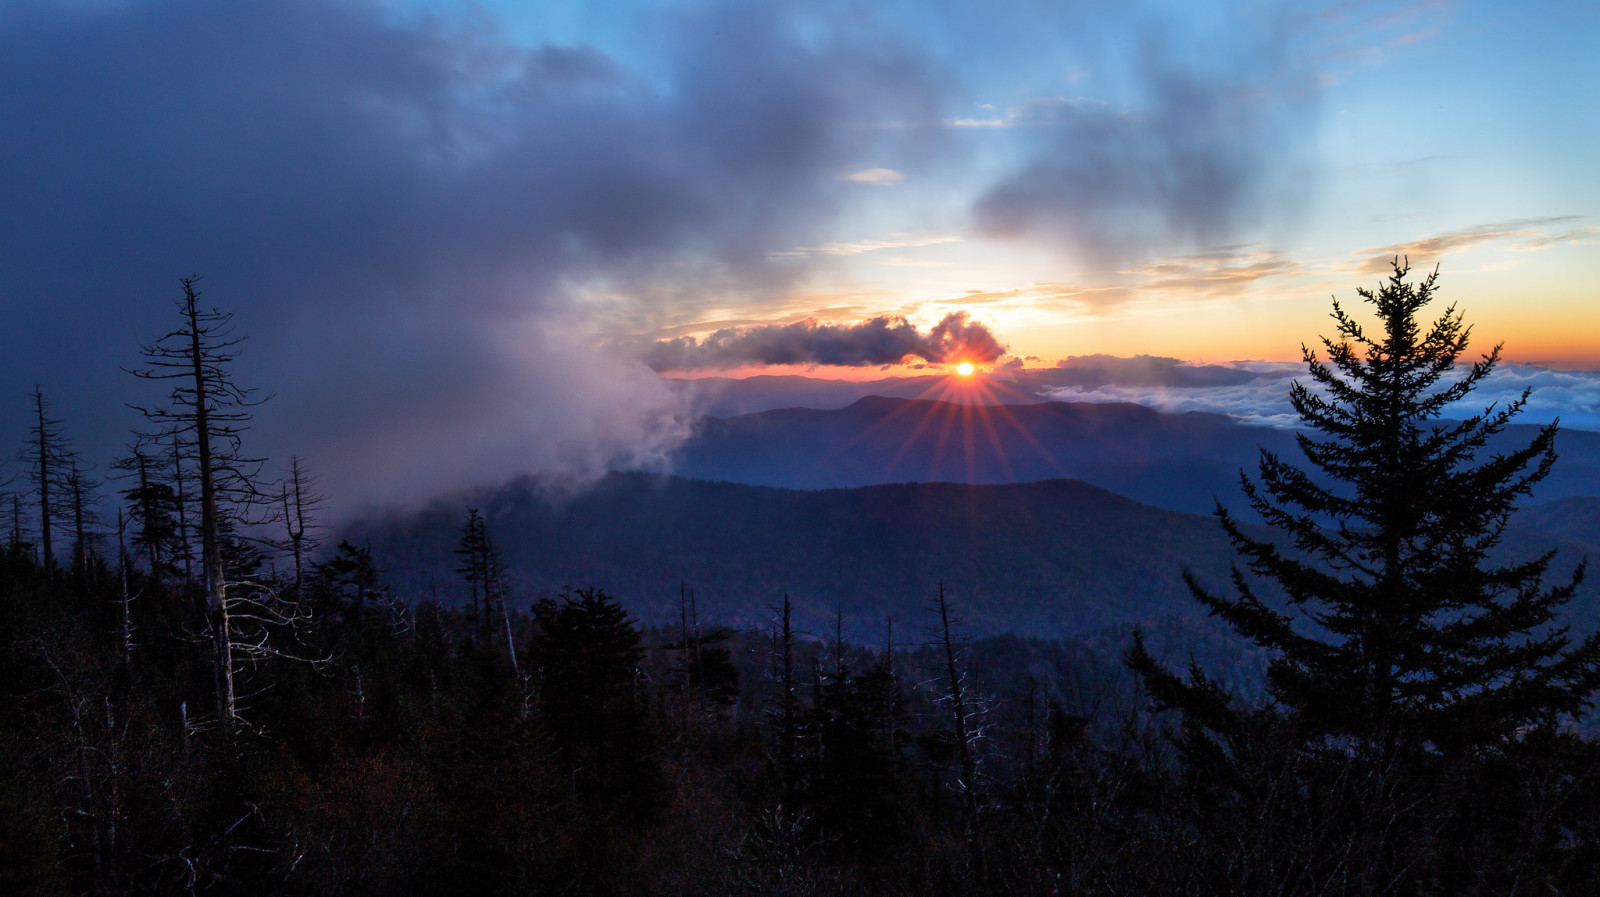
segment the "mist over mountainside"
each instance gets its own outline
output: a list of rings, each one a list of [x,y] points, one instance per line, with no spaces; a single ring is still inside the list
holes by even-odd
[[[1131,403],[1040,403],[996,406],[870,396],[838,409],[789,408],[701,421],[694,436],[673,456],[673,473],[686,477],[802,489],[843,488],[902,482],[1015,483],[1065,477],[1079,479],[1147,504],[1188,513],[1210,513],[1218,499],[1237,512],[1245,506],[1239,491],[1239,471],[1255,471],[1263,447],[1293,461],[1300,458],[1294,431],[1242,424],[1225,415],[1204,412],[1166,413]],[[1600,433],[1565,428],[1558,438],[1559,460],[1551,476],[1535,491],[1534,502],[1576,496],[1600,496]],[[1534,425],[1512,425],[1490,449],[1490,453],[1526,445],[1537,431]]]
[[[1222,588],[1234,556],[1216,520],[1147,506],[1083,482],[1062,479],[1014,485],[904,484],[828,490],[794,490],[631,474],[612,474],[587,491],[557,500],[525,481],[404,516],[362,522],[341,535],[368,543],[389,580],[416,598],[436,592],[445,603],[466,596],[454,553],[468,502],[480,509],[512,573],[518,605],[568,586],[602,586],[647,624],[677,620],[680,583],[694,589],[700,612],[739,626],[761,625],[786,592],[795,601],[801,624],[818,634],[828,631],[836,607],[847,615],[847,638],[876,644],[889,616],[901,638],[918,639],[928,623],[927,599],[943,580],[972,634],[1020,633],[1038,637],[1075,637],[1144,620],[1206,616],[1181,584],[1180,571],[1190,567],[1205,581]],[[1589,547],[1536,529],[1509,533],[1505,549],[1517,558],[1560,547],[1555,569],[1562,576]],[[1591,582],[1571,610],[1590,619],[1600,587]],[[1577,505],[1600,515],[1600,499],[1585,499]]]

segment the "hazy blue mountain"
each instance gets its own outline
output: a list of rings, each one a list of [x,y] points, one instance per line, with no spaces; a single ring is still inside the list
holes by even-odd
[[[1171,358],[1087,356],[1068,360],[1062,366],[1000,372],[969,382],[955,380],[943,373],[864,380],[837,380],[795,375],[761,375],[741,378],[709,377],[687,380],[670,380],[688,393],[701,413],[716,418],[784,408],[836,409],[868,396],[920,399],[958,396],[966,403],[1003,405],[1041,403],[1044,391],[1066,387],[1093,389],[1109,385],[1175,388],[1234,386],[1263,378],[1281,378],[1281,374],[1251,371],[1220,365],[1190,365]]]
[[[996,406],[872,396],[837,409],[788,408],[702,421],[695,435],[675,457],[674,472],[687,477],[803,489],[842,488],[901,482],[1011,483],[1073,477],[1154,506],[1195,513],[1210,513],[1219,497],[1229,507],[1240,508],[1239,471],[1256,469],[1261,448],[1298,459],[1294,431],[1240,424],[1226,415],[1198,412],[1171,414],[1128,403],[1042,403]],[[1558,442],[1562,460],[1534,498],[1543,501],[1579,495],[1600,496],[1600,433],[1566,429]],[[1531,441],[1536,428],[1517,424],[1492,450],[1502,450]]]

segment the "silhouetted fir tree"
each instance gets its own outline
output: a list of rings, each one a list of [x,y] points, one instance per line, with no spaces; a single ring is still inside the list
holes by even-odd
[[[170,560],[181,551],[177,518],[178,499],[171,486],[159,478],[152,459],[141,446],[135,445],[126,456],[117,460],[111,467],[120,473],[112,476],[128,481],[129,485],[119,491],[126,505],[131,536],[129,540],[133,554],[142,557],[151,575],[159,579],[179,572]]]
[[[1435,296],[1437,270],[1419,282],[1407,282],[1408,267],[1396,260],[1392,274],[1377,292],[1357,290],[1375,310],[1382,333],[1373,335],[1334,301],[1338,339],[1323,338],[1329,361],[1303,347],[1312,385],[1293,383],[1290,402],[1309,430],[1297,436],[1311,469],[1303,469],[1263,450],[1257,481],[1242,478],[1248,503],[1284,540],[1253,537],[1220,503],[1216,514],[1251,571],[1276,585],[1300,618],[1275,610],[1236,567],[1233,598],[1217,595],[1186,573],[1193,596],[1233,628],[1275,654],[1269,668],[1270,711],[1285,718],[1281,731],[1310,742],[1325,737],[1407,752],[1429,749],[1454,757],[1495,750],[1583,713],[1600,682],[1600,636],[1574,644],[1555,619],[1583,577],[1582,564],[1567,581],[1548,588],[1542,582],[1554,552],[1506,565],[1490,560],[1513,510],[1555,463],[1556,424],[1547,425],[1526,447],[1501,453],[1487,446],[1523,408],[1527,396],[1458,422],[1440,418],[1492,373],[1500,346],[1463,370],[1456,367],[1471,334],[1452,305],[1424,329],[1416,317]],[[1162,668],[1137,639],[1127,658],[1159,706],[1183,711],[1191,752],[1216,749],[1212,735],[1237,742],[1253,726],[1222,689],[1195,669],[1186,681]]]
[[[342,540],[335,550],[334,556],[313,566],[312,579],[316,583],[314,603],[320,613],[334,616],[348,625],[358,638],[364,626],[368,608],[377,596],[381,586],[379,572],[368,549],[356,546],[347,540]]]
[[[528,650],[528,665],[537,693],[537,708],[542,724],[581,797],[595,801],[598,808],[622,814],[622,818],[642,819],[656,808],[664,785],[656,751],[656,739],[650,701],[642,692],[637,673],[645,654],[638,629],[620,603],[600,589],[563,591],[558,600],[540,599],[532,608],[536,631]]]
[[[822,832],[848,852],[861,856],[873,856],[900,838],[908,821],[908,800],[901,751],[907,741],[896,723],[905,717],[905,700],[891,671],[892,659],[883,657],[860,673],[853,674],[841,663],[816,686],[817,698],[807,714],[807,728],[814,740],[805,768],[803,796]]]
[[[469,507],[461,535],[454,552],[461,560],[461,565],[455,569],[469,583],[470,595],[470,614],[486,638],[489,625],[489,596],[492,574],[490,567],[490,545],[485,521],[477,508]]]

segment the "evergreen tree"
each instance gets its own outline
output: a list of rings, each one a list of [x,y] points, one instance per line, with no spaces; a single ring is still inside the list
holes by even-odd
[[[663,786],[648,701],[639,686],[639,667],[645,655],[638,629],[618,601],[600,589],[582,589],[562,592],[559,601],[540,599],[531,607],[537,630],[528,650],[541,721],[579,795],[594,802],[595,809],[619,811],[638,819],[653,809]]]
[[[1574,644],[1555,617],[1582,580],[1583,565],[1557,586],[1542,582],[1554,552],[1509,564],[1490,559],[1517,504],[1555,463],[1556,424],[1547,425],[1527,446],[1502,452],[1492,442],[1524,407],[1527,396],[1456,422],[1441,416],[1487,378],[1499,360],[1500,346],[1465,368],[1456,366],[1471,333],[1452,304],[1424,329],[1417,316],[1434,298],[1438,271],[1414,283],[1400,261],[1378,291],[1357,290],[1374,309],[1383,333],[1373,334],[1334,301],[1338,339],[1324,338],[1328,361],[1302,347],[1313,387],[1296,381],[1290,401],[1309,430],[1297,436],[1309,470],[1263,450],[1257,482],[1243,477],[1248,505],[1283,536],[1275,541],[1255,537],[1219,504],[1217,516],[1250,570],[1279,588],[1293,612],[1282,613],[1236,568],[1233,598],[1217,594],[1186,573],[1193,596],[1248,639],[1275,652],[1268,674],[1273,708],[1301,738],[1458,755],[1499,747],[1583,713],[1600,682],[1600,636]],[[1191,749],[1202,749],[1208,731],[1229,740],[1251,729],[1223,691],[1196,669],[1186,681],[1164,670],[1137,640],[1128,659],[1160,706],[1183,710]]]
[[[160,478],[157,460],[146,453],[142,445],[134,445],[128,455],[113,463],[112,468],[119,472],[112,477],[130,481],[128,486],[119,491],[125,502],[134,553],[144,558],[151,575],[159,579],[181,572],[172,560],[186,551],[181,538],[179,519],[180,501],[172,486]]]
[[[324,612],[337,614],[359,634],[369,607],[377,603],[382,588],[378,570],[368,549],[355,546],[347,540],[342,540],[330,560],[313,566],[313,578],[318,587],[318,603]]]
[[[454,551],[463,563],[455,570],[469,583],[470,595],[470,613],[487,638],[490,583],[492,574],[490,560],[491,549],[485,521],[477,508],[469,507],[461,536]]]

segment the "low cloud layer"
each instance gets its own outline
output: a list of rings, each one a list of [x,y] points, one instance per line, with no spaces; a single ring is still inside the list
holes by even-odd
[[[1072,356],[1059,361],[1053,376],[1062,386],[1091,387],[1103,386],[1192,388],[1242,385],[1269,375],[1235,366],[1190,364],[1175,358],[1143,355],[1127,358],[1098,354],[1087,356]]]
[[[1225,367],[1246,377],[1238,382],[1140,382],[1140,378],[1108,377],[1106,382],[1047,387],[1040,392],[1042,397],[1060,401],[1133,402],[1168,412],[1204,411],[1228,414],[1248,423],[1278,427],[1297,427],[1302,423],[1289,404],[1289,382],[1297,378],[1310,384],[1304,364],[1296,362],[1250,362]],[[1532,391],[1518,422],[1544,424],[1559,418],[1563,426],[1586,430],[1600,430],[1600,372],[1560,371],[1527,365],[1503,364],[1465,400],[1447,408],[1444,415],[1459,418],[1477,414],[1491,405],[1503,407],[1519,398],[1525,389]]]
[[[912,359],[938,364],[962,361],[989,363],[1005,355],[1005,348],[983,323],[971,320],[965,312],[952,312],[924,334],[903,317],[877,317],[855,324],[825,324],[810,319],[792,324],[718,330],[703,340],[687,337],[656,342],[645,351],[644,362],[657,371],[737,368],[752,365],[817,365],[858,367],[898,364]]]

